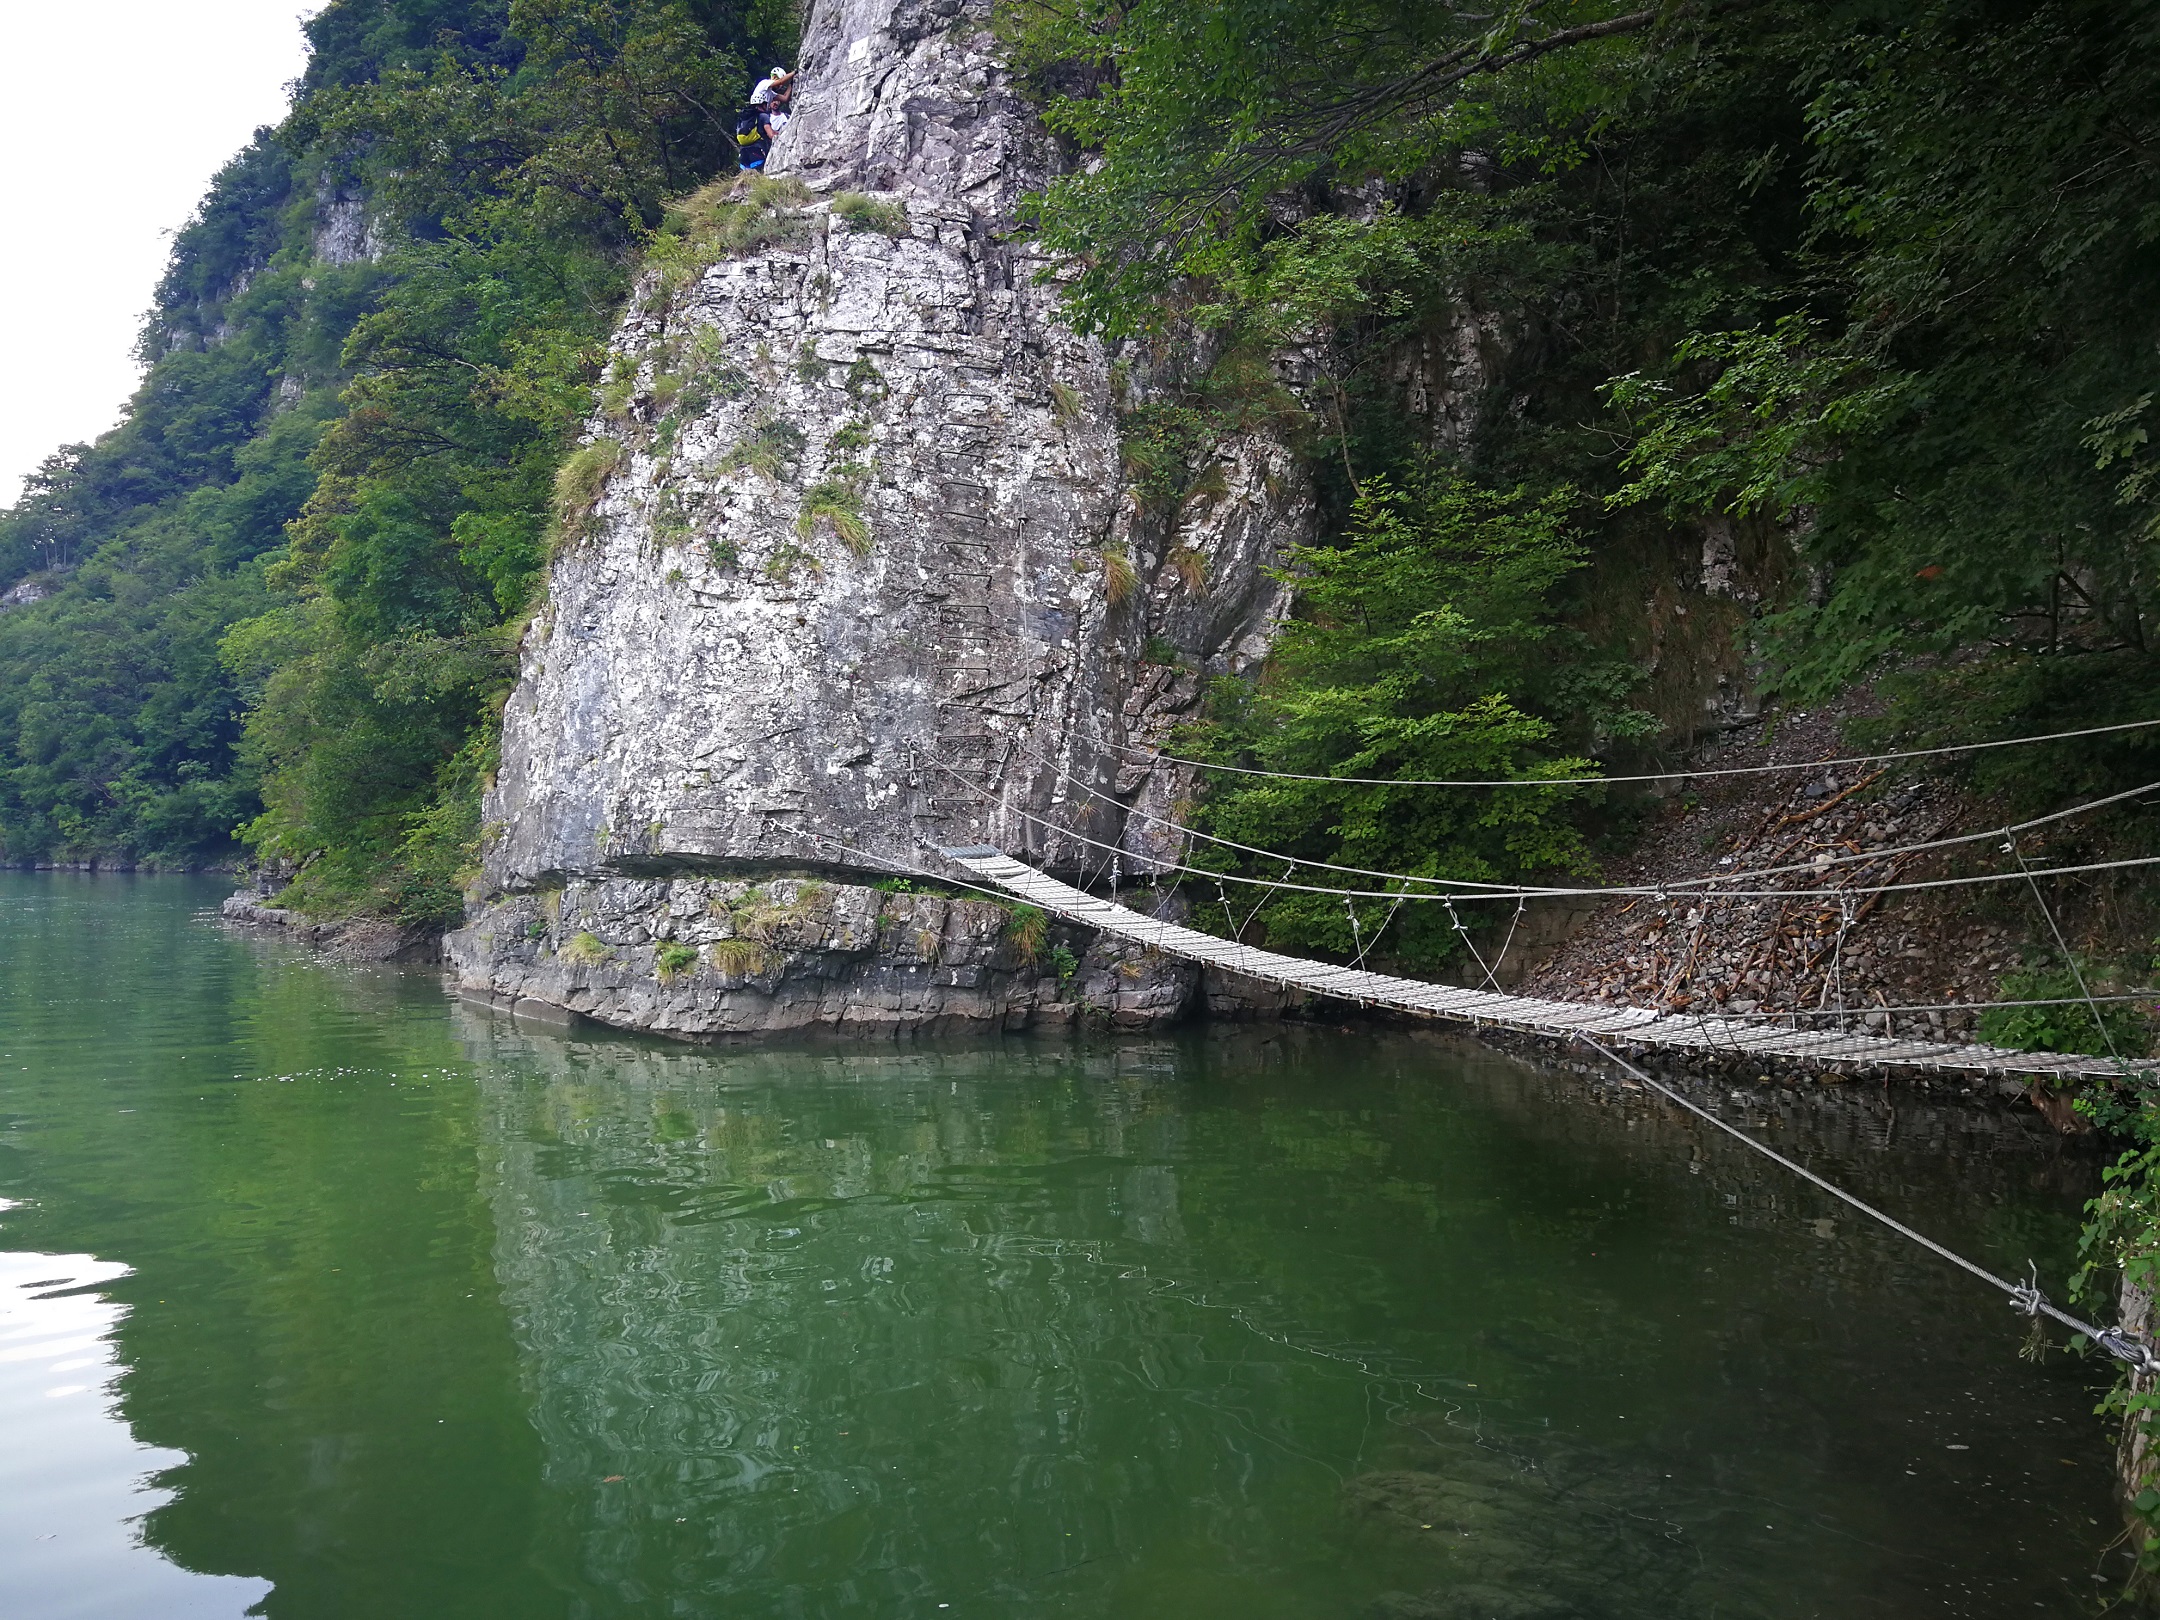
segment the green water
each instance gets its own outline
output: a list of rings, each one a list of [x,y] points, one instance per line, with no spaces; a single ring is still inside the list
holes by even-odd
[[[2091,1367],[2018,1358],[2024,1324],[1995,1297],[1646,1098],[1434,1038],[1307,1030],[1115,1041],[712,1050],[531,1030],[449,1000],[431,973],[330,966],[209,921],[213,881],[0,874],[0,1519],[0,1616],[155,1617],[1045,1616],[1265,1620],[2086,1614],[2113,1522]],[[2021,1119],[1868,1093],[1825,1111],[1774,1098],[1730,1102],[1734,1116],[1987,1262],[2062,1274],[2094,1163]]]

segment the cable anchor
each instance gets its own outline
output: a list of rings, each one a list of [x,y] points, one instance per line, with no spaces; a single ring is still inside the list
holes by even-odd
[[[2125,1328],[2119,1326],[2100,1330],[2093,1337],[2095,1343],[2129,1365],[2134,1374],[2149,1377],[2160,1372],[2160,1358],[2151,1346]]]

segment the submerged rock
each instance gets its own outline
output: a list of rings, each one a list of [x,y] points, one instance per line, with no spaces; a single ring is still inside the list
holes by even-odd
[[[545,1000],[635,1027],[689,1034],[838,1022],[896,1027],[1037,1020],[1086,1005],[1127,1021],[1176,1016],[1193,993],[1189,970],[1073,971],[1059,985],[999,954],[991,907],[953,901],[922,960],[895,945],[908,930],[865,884],[922,865],[930,846],[993,843],[1065,872],[1115,880],[1151,871],[1175,845],[1174,816],[1191,783],[1135,759],[1195,707],[1208,675],[1248,670],[1265,652],[1286,596],[1268,570],[1313,524],[1311,486],[1297,456],[1263,433],[1231,433],[1181,501],[1143,501],[1122,469],[1118,410],[1136,385],[1105,346],[1060,326],[1045,261],[1010,234],[1016,202],[1061,160],[998,58],[983,0],[924,7],[907,0],[820,0],[808,23],[794,119],[753,191],[711,187],[685,209],[686,233],[654,258],[617,337],[603,416],[564,479],[568,524],[508,707],[478,899],[448,950],[469,993]],[[788,945],[767,975],[662,980],[651,957],[686,893],[780,874],[827,879],[837,934]],[[606,965],[534,953],[523,938],[548,893],[617,920],[625,936]]]

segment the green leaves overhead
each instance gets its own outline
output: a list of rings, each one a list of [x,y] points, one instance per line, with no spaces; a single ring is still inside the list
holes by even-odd
[[[372,191],[400,215],[436,221],[459,237],[566,237],[625,244],[658,222],[660,197],[691,189],[732,153],[732,113],[745,67],[737,37],[715,36],[683,0],[511,0],[506,34],[522,48],[516,64],[446,53],[426,66],[391,66],[370,84],[323,91],[310,99],[295,120],[295,136],[328,150],[364,154]]]
[[[1511,76],[1533,78],[1556,108],[1581,104],[1614,45],[1659,21],[1660,9],[1578,0],[1557,5],[1517,0],[1486,6],[1375,0],[1140,0],[1135,4],[1022,0],[1005,10],[1005,28],[1020,63],[1047,94],[1047,122],[1103,162],[1053,183],[1036,215],[1049,244],[1084,264],[1073,303],[1085,323],[1117,333],[1147,326],[1149,302],[1183,276],[1217,274],[1228,260],[1312,206],[1299,189],[1316,180],[1418,182],[1440,151],[1467,149],[1495,131],[1490,99]]]

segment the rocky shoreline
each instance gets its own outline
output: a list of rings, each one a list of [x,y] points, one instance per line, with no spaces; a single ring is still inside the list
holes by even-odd
[[[652,880],[601,879],[495,898],[444,941],[462,995],[527,1012],[557,1007],[611,1025],[692,1040],[821,1029],[893,1035],[1087,1025],[1118,1030],[1158,1029],[1201,1009],[1216,1017],[1246,1018],[1279,1014],[1287,999],[1276,991],[1203,973],[1188,963],[991,901],[794,877],[765,880],[684,877]]]
[[[219,913],[227,923],[270,930],[345,962],[443,963],[462,998],[542,1021],[592,1023],[690,1041],[823,1031],[897,1036],[1073,1027],[1120,1031],[1159,1030],[1193,1015],[1240,1022],[1298,1014],[1307,1003],[1277,988],[1214,971],[994,902],[785,876],[756,883],[745,879],[592,880],[492,899],[452,933],[377,919],[315,920],[244,890],[226,899]]]
[[[278,931],[337,960],[412,963],[424,963],[440,959],[441,932],[427,925],[401,924],[378,918],[316,920],[296,911],[269,905],[253,891],[243,890],[224,901],[219,914],[227,922]]]

